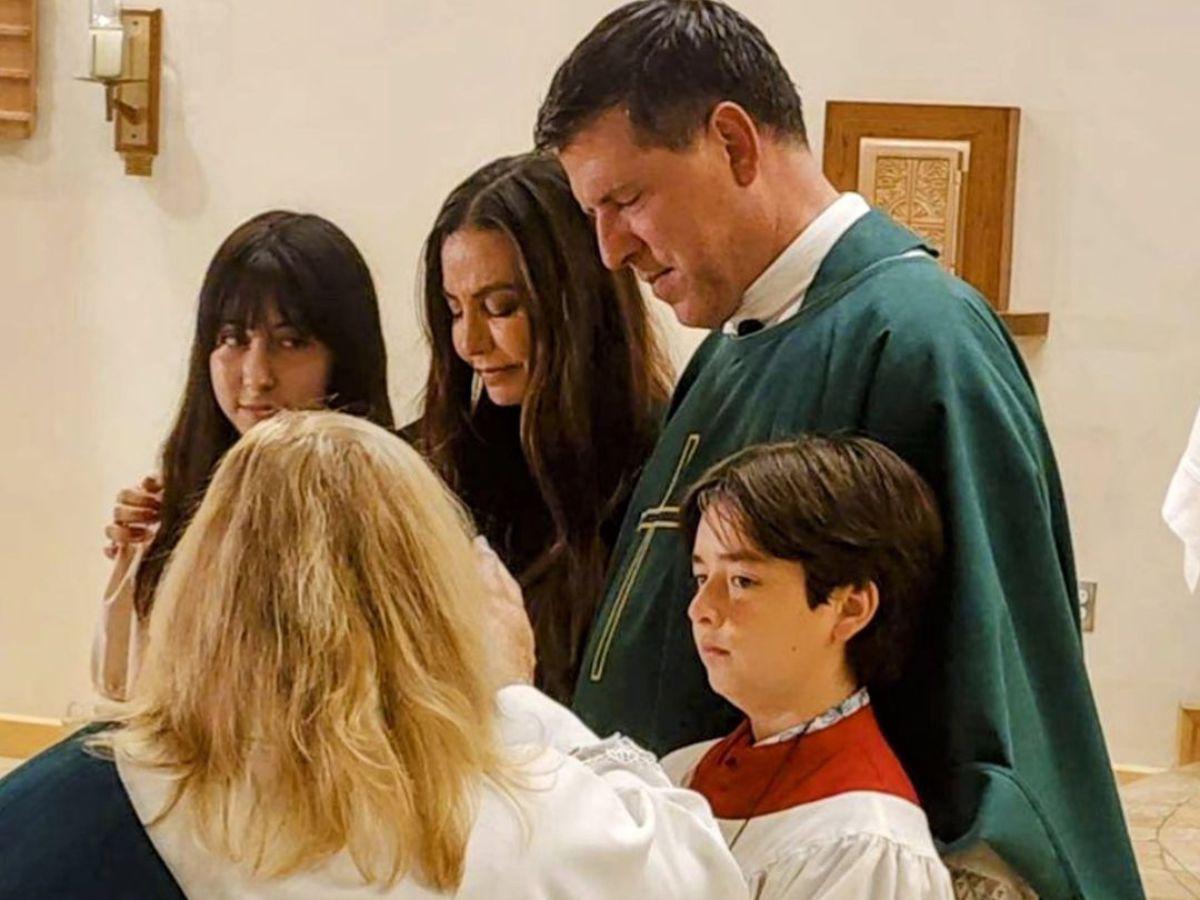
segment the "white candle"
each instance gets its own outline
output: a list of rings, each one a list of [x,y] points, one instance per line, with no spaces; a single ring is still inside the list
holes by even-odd
[[[120,76],[123,68],[124,30],[107,28],[91,28],[92,52],[91,75],[95,78],[116,78]]]

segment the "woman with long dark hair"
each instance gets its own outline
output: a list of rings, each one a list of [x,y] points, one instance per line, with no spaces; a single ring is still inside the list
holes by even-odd
[[[93,681],[101,694],[122,700],[136,671],[155,590],[165,565],[220,458],[250,426],[282,409],[327,407],[353,413],[390,429],[394,422],[387,392],[386,355],[374,286],[365,261],[349,238],[331,223],[315,215],[273,210],[256,216],[236,229],[223,243],[210,264],[201,289],[187,381],[179,412],[162,451],[160,473],[120,493],[108,528],[106,554],[115,561],[93,650]]]
[[[424,248],[424,311],[431,361],[422,418],[413,430],[426,455],[470,508],[484,534],[522,585],[537,640],[537,685],[559,700],[571,696],[584,640],[602,590],[604,574],[630,490],[655,441],[670,390],[669,373],[634,278],[628,271],[608,272],[599,256],[591,230],[557,161],[535,154],[498,159],[473,174],[448,195]]]

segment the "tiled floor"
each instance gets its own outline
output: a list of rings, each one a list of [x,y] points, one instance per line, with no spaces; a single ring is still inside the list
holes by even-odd
[[[1183,768],[1146,778],[1123,786],[1120,791],[1148,900],[1200,900],[1200,762]]]

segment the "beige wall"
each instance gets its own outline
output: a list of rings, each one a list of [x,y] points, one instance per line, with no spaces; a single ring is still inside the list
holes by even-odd
[[[99,88],[71,80],[85,70],[85,0],[43,0],[41,123],[33,141],[0,145],[0,291],[8,350],[0,355],[0,417],[8,434],[0,460],[0,711],[55,716],[89,697],[86,664],[91,628],[106,570],[101,533],[115,491],[150,467],[180,389],[195,292],[215,245],[239,220],[270,206],[318,210],[341,224],[362,247],[377,277],[392,354],[393,398],[406,409],[420,387],[423,360],[413,310],[415,263],[421,238],[443,194],[484,158],[524,147],[538,100],[555,63],[609,4],[590,0],[364,0],[335,7],[310,0],[164,0],[166,64],[164,148],[151,181],[126,178],[111,147]],[[818,145],[826,98],[1001,103],[1023,107],[1013,306],[1052,311],[1052,337],[1028,350],[1069,491],[1081,575],[1100,581],[1099,628],[1087,641],[1088,658],[1114,757],[1122,763],[1165,764],[1171,760],[1175,703],[1190,691],[1200,693],[1200,601],[1185,596],[1178,552],[1156,510],[1200,397],[1200,281],[1193,235],[1200,231],[1200,194],[1187,176],[1200,135],[1193,95],[1198,73],[1189,41],[1200,27],[1200,8],[1190,0],[1162,0],[1136,8],[1124,2],[892,3],[870,0],[820,5],[746,0],[742,7],[762,25],[802,86]],[[695,341],[675,330],[681,355]]]

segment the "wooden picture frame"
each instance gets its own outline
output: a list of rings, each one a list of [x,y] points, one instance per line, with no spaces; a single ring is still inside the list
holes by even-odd
[[[1014,200],[1020,109],[1005,107],[833,101],[827,102],[823,170],[834,186],[843,191],[858,191],[864,187],[860,180],[864,163],[870,166],[877,158],[904,165],[920,157],[928,160],[929,172],[936,174],[935,203],[942,203],[940,221],[923,233],[920,222],[906,221],[907,226],[953,248],[949,268],[982,293],[1016,335],[1044,335],[1048,329],[1048,313],[1011,313],[1009,307]]]
[[[26,139],[32,136],[36,124],[37,100],[37,0],[0,0],[0,139]]]

